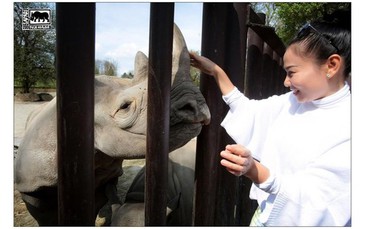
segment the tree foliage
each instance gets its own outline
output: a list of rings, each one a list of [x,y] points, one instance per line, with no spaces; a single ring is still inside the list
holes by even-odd
[[[95,60],[95,74],[98,75],[102,75],[117,76],[117,64],[115,61],[111,60],[97,60],[99,59]]]
[[[279,37],[283,40],[284,44],[288,44],[290,41],[296,34],[299,29],[303,25],[307,22],[319,19],[326,15],[330,14],[339,9],[350,8],[352,3],[320,2],[273,2],[271,3],[256,3],[252,4],[253,9],[257,12],[262,12],[266,14],[266,24],[274,27]]]
[[[201,74],[199,69],[198,71],[198,69],[191,66],[190,67],[190,76],[195,85],[199,86],[200,84],[200,76]],[[193,52],[199,55],[200,55],[198,51],[190,50],[190,52]]]
[[[127,78],[132,79],[134,76],[132,72],[131,71],[127,73],[125,71],[121,76],[121,78]]]
[[[284,43],[288,43],[292,39],[303,24],[310,21],[319,19],[327,15],[332,13],[336,10],[350,7],[350,3],[342,3],[320,2],[307,2],[305,3],[300,2],[296,3],[275,3],[277,6],[277,10],[278,18],[280,18],[280,21],[277,26],[277,32],[279,36],[283,39]]]
[[[22,2],[15,2],[14,5],[14,77],[15,85],[20,85],[23,93],[29,93],[31,88],[35,86],[38,83],[42,83],[46,84],[56,79],[55,66],[55,29],[37,30],[22,30],[22,9],[40,9],[51,8],[52,6],[46,3]],[[52,12],[54,16],[55,11],[53,8]],[[55,25],[53,20],[53,25]]]
[[[272,2],[273,3],[257,2],[253,2],[255,3],[251,3],[251,6],[256,13],[264,13],[266,17],[265,20],[265,25],[274,27],[276,26],[277,18],[277,8],[276,4]]]

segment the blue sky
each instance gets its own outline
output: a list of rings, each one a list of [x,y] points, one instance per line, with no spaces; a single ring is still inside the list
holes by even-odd
[[[96,3],[96,59],[103,60],[110,60],[117,63],[118,75],[134,70],[134,58],[137,51],[142,51],[148,56],[149,25],[150,3],[106,3]],[[200,50],[201,40],[202,10],[202,3],[192,3],[180,2],[175,4],[174,21],[179,27],[183,34],[189,50]]]

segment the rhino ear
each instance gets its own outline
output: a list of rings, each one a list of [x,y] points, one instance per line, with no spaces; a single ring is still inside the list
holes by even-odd
[[[173,48],[172,70],[172,78],[173,76],[172,82],[174,81],[176,76],[188,79],[190,79],[190,58],[188,50],[183,36],[179,28],[175,23],[174,26]],[[178,71],[182,73],[184,74],[178,74],[177,75]]]
[[[140,82],[147,79],[148,71],[148,60],[147,56],[143,53],[139,51],[138,51],[135,57],[134,70],[134,75],[133,82]]]

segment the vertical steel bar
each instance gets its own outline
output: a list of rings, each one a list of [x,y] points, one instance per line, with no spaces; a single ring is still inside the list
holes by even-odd
[[[145,208],[145,226],[162,226],[166,224],[167,188],[167,167],[169,147],[169,128],[170,106],[171,75],[172,73],[172,51],[173,31],[174,3],[151,3],[150,16],[149,62],[148,83],[147,140],[146,165]]]
[[[56,36],[57,56],[57,126],[58,142],[57,146],[58,156],[58,183],[59,225],[70,226],[95,226],[94,193],[94,120],[94,85],[95,31],[95,3],[56,3],[56,26],[57,32]]]

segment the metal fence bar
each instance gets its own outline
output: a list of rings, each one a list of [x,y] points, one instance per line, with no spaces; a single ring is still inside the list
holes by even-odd
[[[174,10],[174,3],[151,3],[150,16],[149,64],[148,81],[147,138],[146,167],[145,206],[145,226],[161,226],[166,224],[167,188],[167,182],[169,142],[170,95],[171,85],[172,63],[173,26]]]
[[[95,24],[95,3],[56,3],[56,26],[57,32],[56,36],[57,58],[57,126],[58,142],[57,146],[58,156],[58,184],[59,224],[66,226],[95,226],[94,193],[94,92]]]

